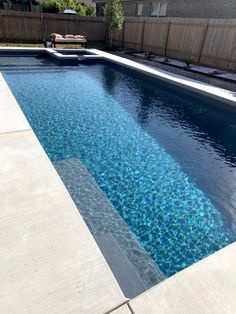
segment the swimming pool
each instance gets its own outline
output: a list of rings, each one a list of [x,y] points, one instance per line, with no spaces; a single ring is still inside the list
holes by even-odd
[[[3,70],[4,76],[49,157],[55,166],[73,197],[77,194],[74,188],[77,178],[75,174],[87,169],[141,244],[158,266],[165,276],[169,276],[223,247],[235,240],[235,196],[234,187],[236,147],[235,136],[235,114],[211,103],[165,86],[158,82],[106,63],[89,66],[71,67],[52,67],[46,69],[36,65],[32,68]],[[101,222],[94,207],[94,212],[89,214],[96,220],[90,226],[93,233],[94,224],[98,230]],[[95,192],[88,183],[87,197],[94,198]],[[111,220],[115,215],[101,218]],[[86,210],[82,214],[86,219]]]

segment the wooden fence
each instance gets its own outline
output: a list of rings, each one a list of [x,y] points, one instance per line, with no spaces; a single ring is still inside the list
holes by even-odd
[[[194,62],[215,67],[236,71],[236,19],[207,19],[163,18],[140,18],[130,17],[125,19],[122,31],[114,33],[114,43],[119,46],[125,48],[131,48],[143,51],[151,51],[158,54],[184,60],[189,59]],[[0,39],[3,41],[14,42],[41,42],[44,38],[48,39],[51,32],[55,32],[63,34],[79,34],[86,35],[89,42],[105,42],[106,32],[102,17],[82,17],[71,15],[55,14],[35,13],[12,11],[0,11]]]
[[[105,30],[102,17],[82,17],[73,15],[55,14],[9,11],[0,11],[0,40],[8,42],[42,42],[43,39],[49,39],[50,33],[54,32],[62,34],[78,34],[87,35],[89,42],[104,42],[105,36]]]
[[[184,60],[190,59],[194,62],[219,68],[236,71],[236,19],[207,19],[163,18],[126,18],[123,26],[123,30],[114,34],[114,43],[124,48],[131,48],[143,51],[150,51],[157,54]]]

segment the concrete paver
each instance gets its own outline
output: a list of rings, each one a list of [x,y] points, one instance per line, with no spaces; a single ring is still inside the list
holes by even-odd
[[[236,255],[236,242],[230,245],[167,279],[161,283],[130,301],[130,306],[135,314],[190,314],[208,314],[236,313],[236,271],[235,267]]]

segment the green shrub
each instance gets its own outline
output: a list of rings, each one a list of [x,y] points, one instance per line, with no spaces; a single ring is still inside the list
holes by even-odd
[[[86,7],[79,2],[80,1],[72,0],[66,0],[68,1],[63,1],[63,10],[65,9],[69,9],[74,10],[77,14],[81,16],[85,16],[86,14]]]
[[[95,15],[95,8],[93,7],[88,6],[85,4],[80,3],[80,1],[76,0],[65,0],[67,1],[61,0],[45,0],[39,5],[41,5],[43,12],[52,13],[57,13],[64,10],[65,9],[69,9],[74,10],[77,14],[81,16],[90,15]]]
[[[42,8],[43,12],[50,13],[57,13],[61,11],[62,9],[62,2],[58,0],[44,0],[40,5]]]
[[[87,5],[86,8],[86,16],[95,16],[96,15],[96,11],[95,6],[91,6]]]

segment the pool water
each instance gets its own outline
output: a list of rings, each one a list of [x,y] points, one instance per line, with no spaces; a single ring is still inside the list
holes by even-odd
[[[55,163],[77,158],[83,163],[144,248],[166,276],[172,275],[234,241],[236,236],[236,114],[215,105],[164,86],[158,82],[112,66],[108,64],[99,64],[94,66],[40,68],[35,67],[31,70],[3,70],[4,76],[50,159]]]

